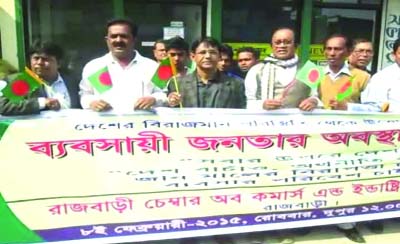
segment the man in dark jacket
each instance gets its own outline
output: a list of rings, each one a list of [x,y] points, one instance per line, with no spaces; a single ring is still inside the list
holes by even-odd
[[[58,45],[48,42],[46,43],[37,43],[33,45],[29,51],[30,66],[32,71],[40,77],[48,86],[43,86],[27,96],[22,101],[15,103],[4,97],[0,97],[0,114],[5,115],[21,115],[36,114],[43,110],[57,110],[78,107],[78,100],[77,96],[78,92],[78,87],[76,83],[68,83],[65,78],[60,75],[59,71],[60,65],[60,61],[63,55],[62,49]]]
[[[173,107],[177,106],[181,103],[183,107],[218,108],[246,108],[246,100],[243,82],[238,78],[229,76],[218,70],[217,66],[220,59],[220,43],[216,40],[209,37],[196,40],[192,45],[191,52],[191,58],[196,64],[196,71],[190,74],[177,78],[177,88],[175,82],[170,82],[168,88],[168,104]]]

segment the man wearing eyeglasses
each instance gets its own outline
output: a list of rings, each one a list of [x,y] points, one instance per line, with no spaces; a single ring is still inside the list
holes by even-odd
[[[301,101],[308,97],[310,91],[308,87],[298,82],[295,82],[295,76],[299,63],[299,59],[295,52],[296,47],[295,40],[295,32],[291,28],[285,27],[281,27],[274,31],[271,38],[272,54],[267,57],[261,62],[251,67],[245,78],[245,85],[247,101],[247,108],[256,109],[264,109],[268,110],[277,109],[285,107],[297,107]]]
[[[349,66],[353,68],[357,68],[365,71],[369,73],[372,73],[368,70],[368,66],[371,62],[374,54],[373,47],[372,43],[366,39],[360,39],[362,38],[358,39],[353,40],[353,49],[348,59]]]
[[[213,38],[209,37],[205,37],[194,41],[191,48],[191,60],[196,63],[196,69],[194,72],[178,78],[176,83],[170,81],[168,88],[168,102],[169,106],[174,107],[182,105],[182,107],[217,108],[246,108],[246,100],[243,82],[238,78],[229,76],[218,70],[217,66],[220,59],[220,54],[221,44]]]

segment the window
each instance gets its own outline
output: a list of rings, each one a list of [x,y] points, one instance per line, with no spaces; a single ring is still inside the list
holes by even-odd
[[[183,25],[185,41],[190,45],[196,39],[202,36],[204,33],[202,26],[205,26],[205,18],[204,11],[206,4],[206,0],[194,0],[182,2],[183,1],[178,2],[162,0],[155,1],[143,0],[139,0],[133,1],[129,0],[124,2],[125,10],[125,15],[131,18],[138,24],[139,28],[138,38],[136,41],[136,48],[145,56],[151,58],[153,57],[152,50],[153,42],[159,39],[163,39],[163,29],[170,26],[172,21],[175,22],[181,22]]]
[[[106,0],[32,0],[26,1],[24,14],[26,38],[28,46],[37,39],[44,41],[53,41],[62,47],[65,53],[65,57],[62,64],[64,68],[68,68],[79,76],[84,64],[88,62],[92,58],[100,56],[107,52],[107,48],[104,39],[106,22],[113,17],[113,8],[112,1]]]
[[[222,15],[222,38],[223,42],[252,42],[265,43],[270,41],[273,30],[279,27],[290,27],[296,30],[299,25],[300,27],[300,20],[298,13],[301,6],[301,1],[291,0],[267,0],[269,1],[261,0],[223,0]]]
[[[311,55],[311,59],[322,64],[326,63],[322,48],[324,39],[330,35],[336,33],[340,33],[346,35],[351,39],[360,38],[371,40],[374,45],[375,50],[378,50],[380,18],[380,1],[375,0],[373,1],[360,0],[350,1],[341,1],[333,0],[329,1],[314,1],[312,28],[312,46],[313,50],[316,50],[317,55]],[[374,71],[376,66],[377,56],[375,54],[372,65],[372,71]]]

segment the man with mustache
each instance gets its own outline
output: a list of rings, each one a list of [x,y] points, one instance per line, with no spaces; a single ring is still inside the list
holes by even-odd
[[[345,36],[341,34],[333,34],[326,39],[324,43],[324,54],[329,64],[325,68],[325,77],[319,85],[318,90],[318,97],[311,97],[300,103],[299,108],[302,110],[309,111],[319,106],[329,109],[338,110],[352,110],[352,104],[360,104],[360,95],[367,85],[370,77],[368,73],[359,69],[351,67],[345,62],[352,48],[352,45],[349,39]],[[352,93],[341,101],[336,98],[339,92],[345,85],[350,83],[352,87]]]
[[[162,104],[166,98],[164,93],[152,84],[151,79],[157,68],[157,64],[154,60],[141,56],[138,51],[134,49],[138,28],[133,22],[127,19],[121,18],[109,21],[106,26],[106,35],[105,39],[109,52],[103,56],[95,59],[86,64],[83,69],[80,87],[81,104],[84,109],[89,109],[100,112],[107,111],[112,109],[126,112],[136,110],[149,109],[157,103]],[[98,90],[89,80],[95,73],[104,68],[107,69],[110,79],[107,84],[109,89],[105,91]]]
[[[71,79],[67,79],[60,75],[59,71],[60,65],[60,61],[63,56],[63,50],[56,44],[48,42],[44,43],[37,42],[29,49],[30,65],[32,71],[38,75],[48,86],[39,88],[20,102],[16,103],[10,102],[6,97],[0,97],[0,114],[5,115],[19,115],[36,114],[43,110],[56,110],[65,109],[79,106],[77,98],[78,89],[74,84]],[[71,82],[66,82],[68,80]]]

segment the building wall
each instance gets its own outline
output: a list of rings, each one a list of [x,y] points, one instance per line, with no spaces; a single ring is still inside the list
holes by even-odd
[[[16,19],[16,8],[14,0],[0,0],[0,24],[1,46],[1,50],[2,58],[6,60],[15,67],[19,67],[18,47]]]
[[[32,36],[32,23],[27,26],[23,26],[22,21],[22,14],[21,6],[24,1],[31,2],[27,0],[0,0],[0,12],[1,56],[14,66],[21,68],[25,64],[24,56],[25,52],[24,47],[24,37],[28,44],[34,36]],[[400,14],[398,10],[400,7],[400,0],[383,0],[381,31],[379,41],[379,55],[376,51],[378,67],[379,70],[392,62],[391,53],[392,46],[395,39],[399,38],[400,34]],[[205,33],[223,41],[221,24],[223,26],[222,16],[223,0],[207,0],[207,10],[203,13],[207,15],[205,28]],[[51,38],[55,38],[47,36],[52,33],[51,31],[43,33],[40,30],[48,30],[57,26],[57,33],[63,29],[58,26],[72,22],[77,19],[63,18],[66,13],[59,12],[55,15],[51,15],[57,20],[54,22],[50,21],[47,25],[51,25],[51,28],[43,27],[34,33],[34,35],[40,35],[46,39]],[[29,35],[25,36],[23,34],[22,28],[30,30]],[[109,0],[112,6],[116,3],[121,3],[123,1]],[[299,43],[304,47],[308,48],[310,43]],[[40,15],[40,22],[44,22],[45,16]],[[49,0],[42,0],[41,3],[53,3]],[[123,3],[120,11],[123,16]],[[55,2],[67,2],[67,0]],[[304,28],[300,29],[303,33]],[[117,12],[114,8],[114,14]],[[41,23],[43,26],[47,23]],[[313,54],[311,49],[310,55]],[[297,21],[301,21],[299,18]],[[99,45],[103,45],[101,42]]]
[[[393,44],[395,40],[400,38],[400,0],[385,0],[383,4],[382,17],[382,24],[380,37],[379,52],[379,56],[378,69],[381,69],[389,65],[394,62],[392,55],[393,48]]]

